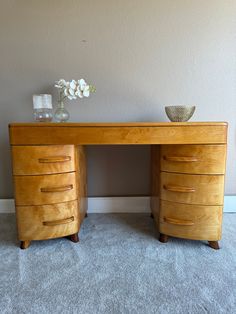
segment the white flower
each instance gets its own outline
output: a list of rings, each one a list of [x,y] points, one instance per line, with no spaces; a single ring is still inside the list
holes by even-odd
[[[85,97],[89,97],[90,93],[90,89],[89,85],[86,85],[83,91],[83,96]]]
[[[83,98],[83,94],[81,90],[80,92],[80,89],[77,89],[77,91],[75,93],[76,96],[80,98]]]
[[[64,86],[65,88],[66,83],[67,82],[63,79],[58,80],[60,81],[56,81],[55,87],[62,89]]]
[[[73,80],[69,83],[71,89],[76,89],[76,82],[77,81]]]
[[[66,81],[63,79],[61,79],[57,82],[61,85],[65,85]]]
[[[69,96],[69,89],[67,88],[64,89],[64,94],[65,96]]]
[[[69,88],[69,94],[72,96],[76,95],[75,94],[75,90],[71,88]]]
[[[59,101],[63,101],[66,97],[67,98],[71,100],[79,98],[88,97],[90,96],[90,92],[94,92],[95,88],[92,86],[88,85],[84,79],[77,80],[65,81],[64,79],[60,79],[60,80],[55,82],[55,87],[59,89],[60,89],[59,94]]]
[[[79,79],[81,80],[78,80],[79,87],[82,92],[84,89],[87,85],[87,84],[84,79]]]

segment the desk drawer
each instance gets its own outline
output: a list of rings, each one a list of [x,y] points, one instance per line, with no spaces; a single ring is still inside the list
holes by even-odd
[[[59,237],[73,234],[78,232],[79,228],[79,220],[77,200],[74,201],[50,205],[36,206],[17,206],[16,210],[19,240],[23,241],[28,240],[39,240]]]
[[[170,201],[181,203],[191,204],[208,205],[223,205],[224,183],[224,175],[198,175],[178,174],[163,172],[161,172],[161,194],[160,199]]]
[[[73,200],[77,199],[77,195],[76,178],[75,171],[70,173],[61,174],[38,176],[14,176],[15,190],[15,199],[16,205],[39,205],[59,203]]]
[[[169,172],[189,173],[196,174],[224,174],[225,172],[226,149],[226,145],[161,145],[161,170]]]
[[[221,237],[222,210],[222,206],[209,206],[191,205],[181,204],[173,202],[161,201],[160,220],[160,232],[167,235],[184,238],[199,240],[218,241]]]
[[[50,146],[12,146],[13,170],[13,175],[29,175],[48,174],[68,172],[75,171],[75,153],[73,145],[54,145]]]

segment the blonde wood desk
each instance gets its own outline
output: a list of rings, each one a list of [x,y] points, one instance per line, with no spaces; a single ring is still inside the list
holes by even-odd
[[[86,145],[125,145],[151,145],[151,210],[160,234],[160,242],[167,242],[169,236],[198,240],[206,240],[212,248],[219,249],[218,242],[221,237],[222,214],[224,190],[224,181],[227,139],[227,123],[223,122],[173,123],[138,123],[13,123],[9,125],[10,142],[12,151],[13,176],[15,191],[15,200],[18,234],[21,244],[21,248],[27,248],[32,240],[41,240],[65,236],[69,236],[72,241],[77,242],[80,226],[87,212],[87,195],[86,156],[85,149]]]

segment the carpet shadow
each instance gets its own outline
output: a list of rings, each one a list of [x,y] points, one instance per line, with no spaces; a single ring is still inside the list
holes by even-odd
[[[112,219],[114,224],[117,223],[117,225],[122,226],[126,228],[131,229],[140,234],[142,234],[151,238],[158,239],[158,234],[159,234],[155,225],[155,221],[151,218],[149,212],[148,214],[144,213],[118,213],[116,214],[108,214],[112,217],[109,218]]]

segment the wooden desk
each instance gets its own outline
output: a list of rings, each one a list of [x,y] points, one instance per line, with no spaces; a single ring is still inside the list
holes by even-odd
[[[13,123],[9,125],[10,142],[12,150],[13,176],[15,189],[15,199],[18,233],[22,248],[27,248],[32,240],[39,240],[65,236],[70,236],[72,241],[77,242],[79,229],[87,211],[86,151],[85,145],[123,144],[132,145],[151,145],[151,175],[152,179],[151,196],[151,211],[160,232],[160,241],[167,242],[169,236],[173,236],[198,240],[208,240],[211,247],[218,248],[218,241],[221,237],[222,214],[224,190],[224,181],[227,139],[227,123],[222,122],[176,123],[138,123]]]

